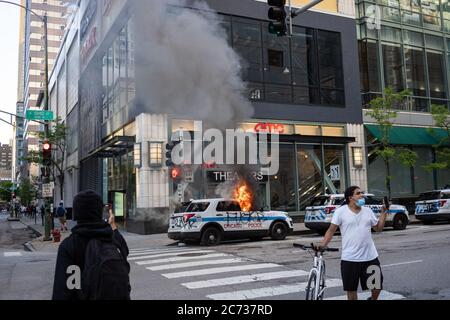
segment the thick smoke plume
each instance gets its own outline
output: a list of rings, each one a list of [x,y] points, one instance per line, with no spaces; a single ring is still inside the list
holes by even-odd
[[[179,115],[184,115],[189,118],[205,121],[206,126],[218,128],[234,128],[237,122],[250,118],[253,114],[253,108],[244,93],[246,88],[241,78],[241,66],[239,57],[228,44],[225,31],[220,27],[220,17],[216,14],[203,2],[189,2],[190,8],[187,8],[188,2],[181,0],[170,0],[166,1],[154,0],[134,0],[135,7],[136,82],[139,87],[137,100],[140,108],[145,112]]]

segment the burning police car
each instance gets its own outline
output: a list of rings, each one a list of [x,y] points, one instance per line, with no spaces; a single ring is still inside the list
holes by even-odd
[[[247,239],[258,240],[269,235],[274,240],[284,240],[289,233],[293,231],[293,221],[285,212],[277,211],[243,211],[238,201],[220,198],[216,199],[193,200],[183,212],[171,214],[168,232],[168,237],[173,240],[190,241],[199,241],[203,245],[218,245],[222,239]]]

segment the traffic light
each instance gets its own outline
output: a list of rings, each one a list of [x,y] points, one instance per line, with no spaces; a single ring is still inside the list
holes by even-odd
[[[12,193],[12,199],[16,199],[16,194],[14,193]]]
[[[287,15],[285,10],[286,0],[267,0],[268,4],[270,7],[268,13],[268,17],[270,20],[274,20],[269,23],[269,33],[273,34],[277,34],[277,36],[286,36],[288,31],[286,17],[287,19]]]
[[[172,179],[175,183],[179,183],[182,179],[182,169],[180,167],[176,166],[170,169],[170,175]]]
[[[170,141],[170,142],[166,144],[166,166],[171,167],[172,167],[175,165],[172,158],[172,154],[173,150],[177,145],[181,143],[181,141]]]
[[[43,165],[45,166],[49,166],[51,165],[52,157],[51,153],[52,149],[51,147],[52,147],[49,141],[45,141],[42,146],[42,153]]]

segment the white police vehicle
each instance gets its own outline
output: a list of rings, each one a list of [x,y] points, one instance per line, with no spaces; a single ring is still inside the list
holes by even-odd
[[[420,194],[419,199],[416,203],[415,217],[426,224],[430,224],[436,221],[440,221],[444,220],[450,221],[450,189],[443,190],[438,190],[427,192]]]
[[[310,206],[306,208],[305,225],[308,229],[318,232],[320,234],[325,234],[329,227],[335,210],[341,206],[344,201],[344,194],[333,194],[331,195],[322,195],[314,198]],[[391,204],[387,216],[385,226],[391,226],[396,230],[404,230],[409,222],[409,214],[405,206]],[[372,194],[365,194],[366,205],[364,206],[371,208],[377,217],[380,217],[382,206],[382,200],[377,198]]]
[[[219,244],[221,240],[234,239],[247,239],[258,240],[269,235],[274,240],[284,240],[289,233],[293,231],[293,222],[286,212],[276,211],[262,211],[242,212],[238,202],[232,200],[220,199],[206,199],[202,200],[193,200],[181,212],[171,214],[168,232],[169,239],[184,241],[199,241],[203,245],[215,245]]]

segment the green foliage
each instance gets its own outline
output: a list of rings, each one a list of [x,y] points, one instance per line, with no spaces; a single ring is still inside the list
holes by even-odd
[[[417,161],[418,157],[417,153],[413,152],[412,150],[406,149],[402,149],[398,151],[396,157],[397,159],[403,166],[408,167],[414,167]]]
[[[35,186],[32,183],[30,179],[26,178],[25,178],[21,180],[20,185],[18,191],[18,195],[20,198],[22,204],[25,205],[29,205],[32,201],[36,199],[37,194],[37,190]]]
[[[447,147],[443,147],[450,145],[450,128],[449,111],[446,106],[438,105],[431,105],[431,112],[436,126],[446,131],[447,135],[446,137],[441,138],[439,144],[435,146],[437,158],[437,161],[434,163],[425,165],[424,168],[429,171],[435,170],[439,170],[450,169],[450,149]],[[429,129],[429,134],[436,136],[433,129]]]
[[[11,200],[13,183],[8,181],[4,181],[0,183],[0,200],[5,202],[9,202]]]
[[[379,144],[375,147],[375,154],[382,159],[385,165],[387,173],[385,179],[385,185],[391,198],[391,185],[392,177],[390,174],[390,164],[391,160],[395,159],[404,166],[411,167],[415,165],[417,158],[417,154],[409,149],[396,150],[390,143],[390,132],[393,125],[393,121],[397,116],[395,109],[404,109],[400,106],[406,102],[406,97],[411,94],[407,89],[396,94],[391,87],[385,89],[383,96],[373,99],[370,103],[370,110],[366,111],[366,116],[373,118],[377,124],[381,132],[381,136],[379,140]]]

